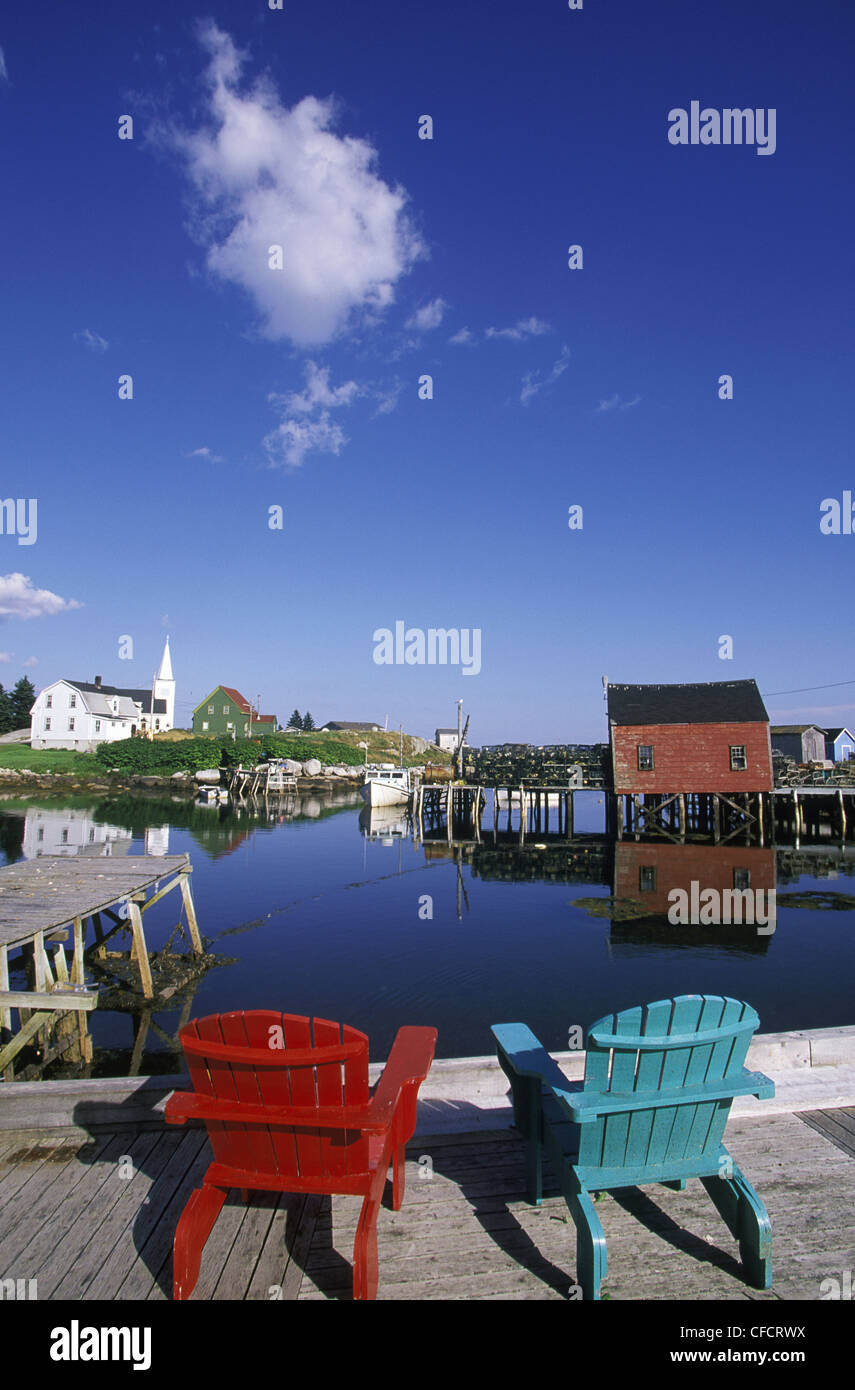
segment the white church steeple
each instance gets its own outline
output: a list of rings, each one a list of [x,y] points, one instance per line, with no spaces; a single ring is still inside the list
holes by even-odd
[[[169,646],[169,639],[167,635],[159,670],[155,679],[155,686],[154,693],[155,699],[163,699],[166,703],[166,710],[165,715],[160,716],[160,728],[166,730],[174,727],[175,692],[176,684],[174,679]]]

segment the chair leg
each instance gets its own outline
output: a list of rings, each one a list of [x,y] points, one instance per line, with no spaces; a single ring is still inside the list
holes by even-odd
[[[686,1179],[678,1179],[671,1181],[664,1181],[661,1185],[667,1188],[677,1191],[683,1191],[686,1189],[687,1181]]]
[[[574,1175],[562,1184],[565,1197],[576,1228],[577,1244],[577,1280],[582,1289],[583,1299],[595,1301],[600,1300],[600,1286],[607,1273],[606,1241],[602,1226],[589,1193],[582,1189]]]
[[[176,1301],[188,1299],[197,1282],[200,1270],[202,1251],[226,1198],[226,1191],[210,1186],[204,1186],[193,1191],[179,1219],[173,1242],[173,1296]]]
[[[526,1144],[526,1188],[529,1203],[540,1206],[542,1201],[543,1149],[542,1140],[541,1079],[514,1076],[511,1080],[515,1124]]]
[[[757,1288],[769,1289],[772,1282],[771,1251],[772,1242],[771,1225],[766,1208],[754,1189],[734,1163],[730,1179],[714,1176],[700,1178],[731,1234],[739,1241],[740,1255],[748,1282]]]
[[[377,1236],[377,1220],[380,1203],[368,1196],[364,1201],[357,1227],[353,1257],[353,1300],[376,1300],[379,1279]]]
[[[393,1184],[392,1205],[394,1210],[400,1210],[403,1201],[405,1190],[405,1173],[406,1145],[402,1143],[396,1147],[393,1157]]]

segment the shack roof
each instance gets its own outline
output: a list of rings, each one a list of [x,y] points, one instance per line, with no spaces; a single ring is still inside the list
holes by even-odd
[[[607,689],[609,722],[618,725],[667,724],[698,724],[744,722],[768,723],[768,715],[754,679],[700,684],[636,685],[609,684]]]

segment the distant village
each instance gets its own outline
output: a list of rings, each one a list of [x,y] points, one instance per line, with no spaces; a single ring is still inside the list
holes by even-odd
[[[701,727],[708,723],[712,707],[714,721],[736,717],[763,724],[770,734],[771,750],[798,763],[844,763],[855,759],[855,735],[845,726],[825,728],[813,724],[771,725],[753,680],[685,685],[620,686],[606,683],[609,724],[638,726],[650,723],[669,725],[671,743],[679,727],[686,742],[686,753],[693,762],[698,758],[697,738]],[[151,689],[106,686],[98,675],[91,682],[62,678],[40,690],[31,708],[30,742],[33,748],[93,751],[100,743],[164,733],[175,728],[176,684],[168,638]],[[192,732],[201,737],[251,738],[279,732],[382,732],[386,725],[372,721],[330,720],[316,728],[310,716],[299,723],[296,709],[287,725],[281,725],[274,713],[262,713],[232,684],[218,684],[192,711]],[[432,745],[447,753],[457,751],[458,729],[438,727],[432,740],[416,738],[416,751],[423,752]],[[634,751],[635,772],[654,772],[652,745],[644,744]],[[728,744],[729,772],[748,771],[738,763],[745,753],[743,744]],[[731,692],[725,713],[718,706],[725,692]]]
[[[175,729],[176,686],[168,637],[151,689],[106,685],[98,674],[91,682],[64,678],[54,681],[39,692],[30,711],[30,745],[38,749],[66,749],[84,752],[94,751],[99,744],[135,737],[148,737]],[[377,722],[339,721],[331,720],[317,727],[309,714],[298,724],[296,710],[284,727],[273,713],[261,713],[235,686],[220,683],[193,709],[191,729],[199,737],[253,738],[275,733],[326,732],[383,732],[385,725]],[[457,729],[441,728],[435,730],[434,745],[445,751],[455,751],[458,740]],[[430,747],[429,739],[415,739],[418,752]]]

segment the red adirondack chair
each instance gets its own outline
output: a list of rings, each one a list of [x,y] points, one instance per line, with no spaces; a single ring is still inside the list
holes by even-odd
[[[214,1156],[200,1187],[192,1193],[179,1220],[174,1240],[174,1299],[188,1299],[199,1276],[202,1252],[230,1188],[240,1188],[245,1202],[251,1190],[364,1195],[354,1246],[353,1299],[375,1299],[378,1285],[377,1217],[390,1164],[393,1168],[393,1208],[399,1210],[405,1191],[405,1146],[415,1130],[418,1089],[432,1063],[437,1031],[426,1026],[399,1029],[384,1071],[373,1091],[368,1088],[368,1037],[354,1028],[329,1021],[259,1010],[214,1015],[191,1022],[179,1032],[195,1091],[174,1093],[167,1101],[165,1115],[170,1124],[204,1119]]]

